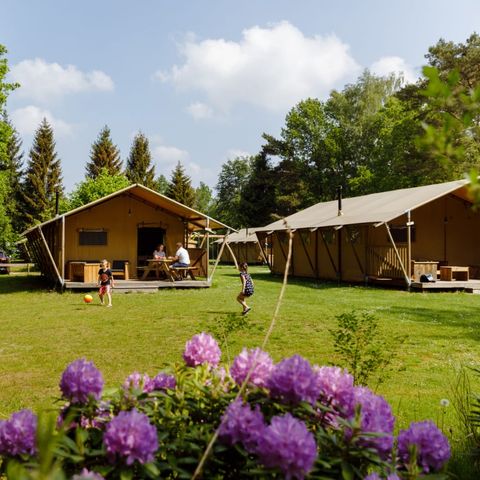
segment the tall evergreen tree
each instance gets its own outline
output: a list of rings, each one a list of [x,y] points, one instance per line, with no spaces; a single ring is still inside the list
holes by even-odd
[[[4,115],[4,121],[11,127],[11,134],[6,146],[6,161],[0,165],[0,169],[6,172],[10,192],[6,208],[14,229],[18,233],[22,227],[21,222],[20,209],[22,194],[21,184],[23,172],[23,158],[22,141],[18,133],[11,124],[6,115]]]
[[[141,184],[149,188],[155,188],[155,168],[152,164],[152,158],[149,146],[148,138],[142,133],[138,133],[135,137],[132,144],[125,171],[125,175],[129,179],[131,183],[136,183]]]
[[[171,180],[165,195],[189,207],[193,207],[195,203],[195,191],[192,186],[190,177],[187,176],[181,162],[179,161],[172,173]]]
[[[63,196],[62,174],[60,161],[55,150],[55,144],[53,130],[45,118],[37,130],[34,138],[33,145],[29,153],[29,159],[24,180],[22,184],[22,216],[24,228],[46,220],[53,217],[55,213],[56,194]]]
[[[158,192],[164,195],[165,195],[168,189],[169,185],[168,179],[162,174],[160,174],[155,181],[154,189]]]
[[[96,141],[92,144],[90,156],[91,161],[87,163],[86,170],[86,176],[90,178],[94,179],[105,169],[110,175],[121,175],[122,164],[118,147],[113,142],[111,138],[111,133],[109,127],[105,125],[99,134]]]
[[[275,196],[274,168],[270,165],[269,159],[265,152],[262,152],[254,158],[251,172],[249,178],[241,192],[240,201],[240,210],[243,217],[243,226],[248,227],[254,227],[266,225],[273,220],[272,215],[275,210],[276,203]]]

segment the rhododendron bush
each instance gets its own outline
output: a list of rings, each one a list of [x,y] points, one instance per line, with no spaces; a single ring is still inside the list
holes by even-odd
[[[20,479],[47,478],[99,479],[168,478],[240,479],[244,478],[393,479],[439,478],[450,455],[449,443],[442,433],[431,421],[418,422],[394,435],[395,419],[388,401],[364,387],[354,386],[353,378],[348,372],[337,367],[315,366],[297,354],[275,364],[267,353],[259,349],[244,349],[234,360],[231,366],[222,365],[220,348],[214,338],[203,332],[187,342],[183,356],[184,361],[153,377],[143,373],[133,372],[117,390],[104,391],[104,378],[93,363],[83,359],[74,361],[65,369],[60,381],[62,404],[51,425],[26,409],[15,413],[8,419],[0,422],[0,469],[7,477]],[[206,451],[205,462],[196,470]],[[212,449],[206,449],[213,438]]]

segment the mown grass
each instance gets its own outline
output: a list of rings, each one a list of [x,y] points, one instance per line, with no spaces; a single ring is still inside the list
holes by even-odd
[[[209,289],[187,290],[163,290],[153,294],[114,294],[112,309],[100,307],[96,296],[93,304],[87,305],[82,302],[83,293],[68,293],[60,294],[43,289],[39,276],[0,275],[0,419],[19,408],[27,407],[36,409],[50,406],[58,393],[58,382],[62,371],[69,362],[79,357],[90,359],[101,369],[109,387],[118,384],[132,371],[154,374],[167,362],[180,361],[185,341],[198,331],[217,331],[241,311],[235,300],[240,284],[236,271],[230,266],[220,266],[217,271],[213,287]],[[332,341],[328,332],[335,324],[335,315],[354,310],[374,313],[388,336],[407,336],[394,359],[392,375],[376,389],[390,401],[397,417],[399,427],[405,427],[411,421],[429,418],[438,421],[454,440],[460,430],[452,407],[440,408],[440,399],[451,398],[451,385],[460,366],[478,366],[480,362],[480,295],[457,293],[409,293],[404,291],[320,283],[307,280],[291,280],[268,349],[275,360],[297,353],[320,365],[335,363]],[[253,308],[245,325],[228,334],[228,353],[231,358],[244,346],[259,346],[271,319],[280,289],[281,279],[270,275],[264,267],[251,268],[257,290],[251,302]],[[478,378],[472,377],[474,389],[480,391]]]

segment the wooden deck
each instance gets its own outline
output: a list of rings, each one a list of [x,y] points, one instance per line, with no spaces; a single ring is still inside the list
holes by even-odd
[[[415,290],[426,291],[438,290],[441,291],[465,291],[469,293],[480,293],[480,279],[472,279],[465,281],[458,280],[446,281],[438,280],[434,282],[427,282],[423,283],[419,282],[413,282],[410,287]]]
[[[163,288],[173,288],[177,289],[192,288],[207,288],[211,286],[211,283],[206,280],[184,280],[172,282],[173,281],[147,280],[142,281],[140,280],[131,279],[129,280],[115,280],[114,293],[147,292],[154,293]],[[67,281],[66,281],[64,286],[66,290],[94,290],[98,289],[97,283],[79,282]]]
[[[471,279],[467,281],[461,281],[457,280],[447,281],[437,280],[434,282],[412,282],[409,288],[413,291],[464,291],[468,293],[480,293],[480,279]],[[406,288],[405,281],[404,279],[394,278],[368,278],[368,284],[387,287],[398,288]]]

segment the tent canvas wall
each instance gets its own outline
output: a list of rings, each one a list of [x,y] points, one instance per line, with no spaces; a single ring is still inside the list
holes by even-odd
[[[390,278],[410,283],[412,278],[412,261],[427,261],[438,262],[448,265],[463,265],[471,267],[474,276],[478,276],[480,261],[480,212],[473,210],[467,187],[467,181],[458,181],[343,199],[341,213],[337,201],[320,203],[286,218],[287,223],[294,233],[291,273],[296,276],[359,282],[372,278]],[[272,273],[282,273],[285,265],[288,240],[285,225],[279,220],[255,232],[261,243],[266,240],[272,244],[273,252]]]
[[[260,264],[265,263],[265,260],[257,238],[255,234],[256,228],[245,228],[229,235],[227,241],[229,248],[224,248],[222,256],[220,260],[226,263],[235,263],[231,253],[233,253],[238,263],[244,262],[251,264]],[[224,240],[220,239],[214,242],[219,247]]]
[[[28,230],[24,234],[28,251],[45,276],[51,280],[63,284],[67,279],[68,263],[72,261],[98,261],[105,258],[111,262],[115,260],[127,260],[130,266],[131,276],[135,278],[138,265],[145,261],[145,257],[150,257],[158,243],[165,243],[167,255],[174,255],[177,241],[188,245],[191,232],[205,232],[207,242],[203,248],[189,248],[192,263],[200,257],[198,264],[204,276],[208,277],[208,235],[211,230],[229,228],[224,224],[141,185],[131,186],[47,221]]]

